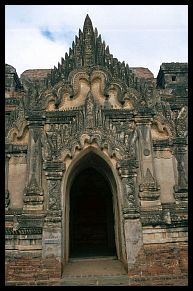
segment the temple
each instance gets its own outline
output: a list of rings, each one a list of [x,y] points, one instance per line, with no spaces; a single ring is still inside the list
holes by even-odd
[[[26,280],[32,284],[39,280],[52,280],[62,278],[65,267],[72,258],[114,257],[122,263],[129,277],[141,274],[149,276],[187,273],[188,256],[187,252],[188,242],[188,162],[188,63],[162,63],[156,79],[148,68],[130,67],[114,57],[87,15],[83,27],[75,38],[69,51],[53,69],[37,69],[24,71],[19,78],[15,68],[8,64],[5,65],[5,244],[6,282],[18,283]]]

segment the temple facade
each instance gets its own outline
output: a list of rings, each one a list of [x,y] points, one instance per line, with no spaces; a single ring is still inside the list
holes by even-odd
[[[122,262],[129,276],[135,276],[142,272],[147,275],[164,274],[182,274],[187,272],[188,216],[188,164],[188,125],[188,63],[162,63],[156,79],[147,68],[131,67],[113,57],[105,43],[87,15],[83,26],[69,50],[54,69],[37,69],[24,71],[19,78],[15,68],[6,63],[5,68],[5,234],[6,282],[49,280],[62,277],[64,266],[73,258],[79,258],[103,256],[114,256]]]

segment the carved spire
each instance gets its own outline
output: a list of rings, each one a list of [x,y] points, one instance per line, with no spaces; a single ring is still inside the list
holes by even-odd
[[[88,13],[85,19],[83,30],[83,53],[84,51],[83,60],[83,65],[86,66],[90,66],[95,64],[95,38],[92,23],[88,15]]]
[[[87,14],[84,22],[83,31],[84,36],[89,35],[87,34],[92,34],[93,36],[93,28],[91,20],[88,14]]]
[[[117,78],[122,79],[128,83],[128,73],[129,67],[125,68],[125,63],[121,63],[115,58],[110,53],[109,46],[106,46],[106,43],[102,39],[100,34],[98,34],[97,28],[93,29],[93,26],[90,18],[87,13],[84,23],[83,27],[83,31],[79,30],[78,36],[76,36],[71,48],[69,48],[69,53],[65,53],[65,59],[62,58],[61,66],[59,63],[58,68],[54,67],[51,71],[50,78],[51,85],[53,85],[64,78],[67,79],[71,71],[75,69],[83,66],[85,67],[99,65],[108,68],[114,77]]]

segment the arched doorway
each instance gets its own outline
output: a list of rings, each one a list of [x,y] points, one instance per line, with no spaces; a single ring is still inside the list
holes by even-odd
[[[70,259],[77,256],[81,257],[81,252],[75,252],[75,247],[78,243],[75,236],[73,228],[76,228],[75,223],[77,220],[73,215],[77,215],[81,216],[81,214],[74,214],[76,213],[79,205],[83,204],[82,209],[80,206],[79,208],[83,213],[91,210],[94,204],[96,205],[94,210],[98,213],[96,217],[100,218],[102,214],[99,214],[99,206],[103,209],[103,220],[101,222],[103,228],[106,222],[106,233],[99,232],[99,235],[105,239],[105,243],[107,244],[111,242],[111,248],[102,248],[97,250],[93,248],[85,254],[82,258],[92,256],[105,256],[102,254],[107,253],[111,254],[126,265],[125,239],[123,225],[121,217],[121,205],[122,193],[121,182],[117,173],[115,166],[112,162],[109,157],[96,147],[92,146],[89,146],[74,157],[68,167],[64,175],[63,192],[64,193],[63,200],[64,213],[63,220],[64,233],[63,234],[63,255],[64,265],[69,262]],[[94,182],[97,186],[96,193],[92,192],[92,198],[89,198],[89,189],[87,185],[92,185]],[[83,195],[80,191],[75,191],[80,188],[79,180],[84,180],[82,193],[87,193],[87,195]],[[102,194],[99,187],[99,180],[101,184],[101,188],[106,189],[106,198],[104,199],[104,193]],[[96,187],[92,186],[92,191]],[[88,245],[84,248],[88,250]],[[99,219],[96,223],[100,224]],[[86,202],[83,203],[85,197]],[[95,203],[92,202],[95,198]]]
[[[113,201],[112,192],[109,184],[107,178],[87,161],[86,166],[77,173],[73,180],[70,191],[70,215],[69,234],[70,244],[69,257],[84,257],[107,256],[116,256],[115,235],[114,224]]]

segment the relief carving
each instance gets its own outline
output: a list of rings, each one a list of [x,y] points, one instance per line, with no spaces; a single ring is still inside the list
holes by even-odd
[[[134,209],[136,207],[135,194],[135,186],[134,181],[130,180],[132,179],[127,178],[123,178],[123,180],[122,181],[125,186],[125,193],[127,201],[127,205],[129,209]]]
[[[188,181],[185,169],[184,157],[184,153],[180,153],[178,151],[176,155],[177,161],[178,177],[178,187],[181,189],[187,189],[188,185]]]
[[[149,168],[147,168],[145,176],[143,181],[139,186],[139,196],[141,200],[144,200],[151,201],[159,199],[160,194],[158,190],[160,190],[160,188],[157,183],[151,172]]]
[[[89,85],[90,82],[89,75],[87,71],[82,71],[84,70],[79,71],[76,70],[72,71],[69,75],[68,80],[70,83],[73,89],[74,94],[72,95],[75,96],[79,93],[80,89],[80,79],[83,79],[87,81]]]
[[[86,126],[88,128],[93,128],[95,126],[94,121],[94,99],[92,94],[89,90],[89,92],[86,99]]]
[[[22,103],[21,101],[18,107],[15,111],[12,111],[9,117],[10,118],[6,120],[6,127],[5,125],[6,133],[6,139],[8,143],[23,144],[27,144],[28,142],[29,134],[27,126],[27,121],[25,117],[24,108]]]
[[[52,180],[52,178],[51,178],[49,179],[48,180],[48,197],[49,195],[48,209],[52,211],[53,210],[59,210],[60,208],[60,199],[61,195],[60,191],[61,185],[61,181],[59,180]]]
[[[49,238],[53,238],[53,227],[61,225],[61,213],[65,210],[61,208],[61,186],[64,168],[64,160],[74,158],[77,152],[89,147],[96,147],[109,157],[109,165],[112,161],[112,168],[116,165],[120,177],[115,176],[112,182],[113,194],[117,191],[116,204],[120,206],[119,195],[123,198],[122,212],[123,216],[119,218],[119,208],[115,209],[115,229],[116,243],[119,257],[130,267],[134,262],[142,245],[142,233],[141,224],[162,227],[165,222],[182,227],[187,223],[187,207],[182,204],[177,203],[172,211],[159,207],[155,209],[158,204],[159,196],[159,186],[152,172],[154,161],[151,156],[152,141],[151,134],[156,158],[171,158],[173,149],[169,141],[173,143],[176,137],[185,140],[176,142],[176,155],[178,175],[178,183],[174,197],[182,202],[187,201],[187,178],[184,158],[187,134],[187,109],[184,105],[187,101],[187,91],[179,86],[175,90],[167,88],[155,89],[155,84],[162,86],[162,79],[165,73],[165,68],[157,80],[144,68],[132,68],[114,58],[96,30],[93,30],[91,22],[88,15],[83,29],[76,38],[64,59],[43,79],[34,71],[33,82],[28,79],[24,80],[23,85],[16,90],[16,98],[7,98],[11,92],[6,92],[7,99],[6,126],[6,140],[8,152],[15,157],[10,163],[21,164],[21,160],[16,156],[24,152],[28,154],[27,185],[25,189],[24,208],[19,210],[21,216],[15,217],[6,231],[6,235],[14,235],[14,243],[18,239],[16,235],[30,235],[39,234],[40,246],[38,250],[46,244],[49,250]],[[58,237],[55,255],[57,251],[63,255],[59,258],[60,263],[64,263],[63,258],[68,259],[68,251],[64,250],[64,242],[68,245],[68,235],[64,240],[60,240],[61,228],[57,228]],[[42,185],[42,180],[47,183],[47,212],[42,211],[44,199]],[[5,206],[8,211],[9,202],[8,182],[6,178],[5,201]],[[46,237],[42,236],[43,223],[51,235]],[[34,239],[29,249],[37,250]],[[136,181],[138,172],[141,180],[140,186]],[[138,171],[137,158],[141,158],[141,163]],[[140,201],[142,206],[148,205],[147,209],[139,208]],[[172,86],[179,85],[178,81],[172,81]],[[25,92],[24,96],[20,90],[23,86]],[[46,172],[42,174],[42,162]],[[184,79],[185,73],[179,69]],[[10,208],[8,214],[14,214]],[[143,169],[147,171],[143,177]],[[30,210],[35,210],[33,216]],[[23,251],[21,244],[19,251]],[[5,174],[8,176],[8,167]],[[40,218],[36,219],[39,214]]]
[[[152,139],[158,140],[162,140],[169,139],[171,135],[167,125],[162,123],[158,120],[154,120],[152,123],[151,129],[151,133]]]
[[[184,106],[180,111],[176,119],[176,128],[177,136],[180,137],[187,137],[188,131],[188,111],[187,106]]]
[[[35,174],[32,174],[31,178],[28,184],[25,189],[25,195],[29,196],[32,195],[40,195],[44,194],[42,192],[42,190],[36,179]]]

